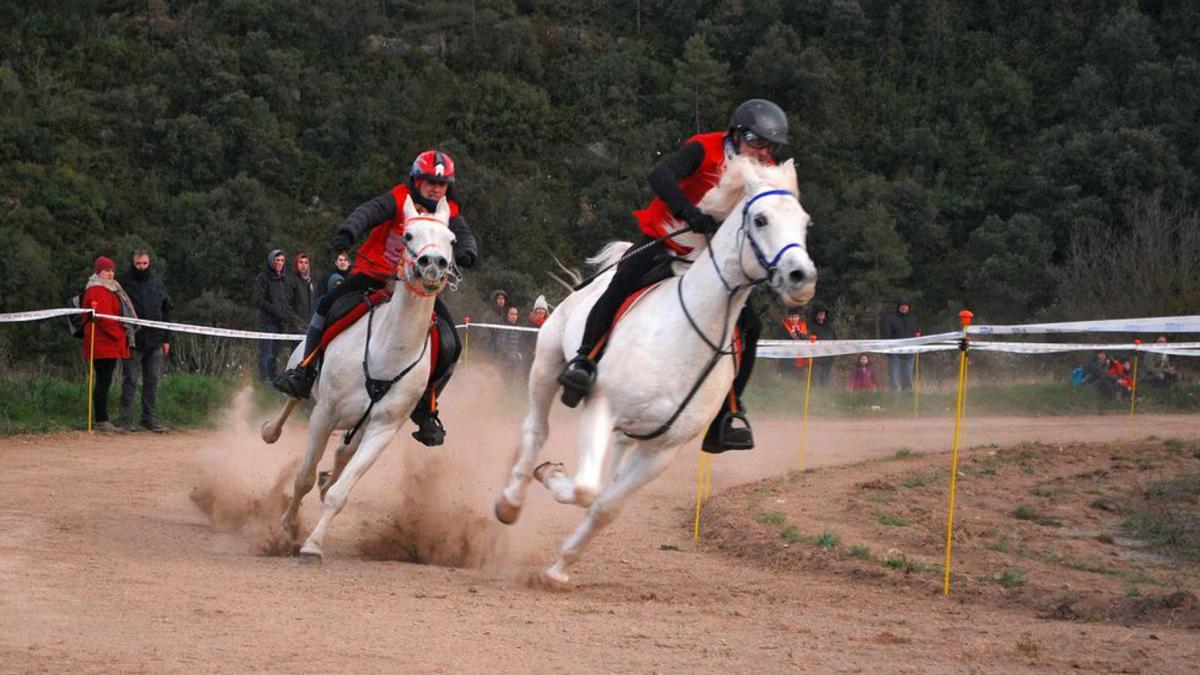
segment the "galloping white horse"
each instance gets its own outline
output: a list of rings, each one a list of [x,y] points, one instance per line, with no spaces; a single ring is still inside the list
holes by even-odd
[[[494,506],[500,522],[514,523],[523,504],[530,479],[536,476],[560,502],[589,508],[583,523],[562,543],[558,560],[541,574],[549,585],[565,585],[568,571],[597,532],[614,519],[624,500],[666,469],[681,446],[700,434],[728,394],[736,371],[732,358],[716,353],[729,349],[736,320],[755,283],[765,283],[790,307],[808,302],[815,292],[816,270],[804,245],[810,218],[800,204],[793,162],[770,168],[744,158],[732,158],[718,186],[706,194],[699,207],[724,222],[684,275],[669,279],[643,296],[613,328],[593,387],[585,403],[578,430],[579,459],[574,479],[557,463],[533,467],[547,436],[550,408],[559,388],[555,378],[579,345],[588,313],[612,276],[609,272],[568,297],[540,329],[530,377],[528,414],[524,420],[522,446],[508,483]],[[589,263],[609,264],[630,248],[628,243],[611,244]],[[716,364],[688,403],[687,395],[710,363]]]
[[[403,241],[394,242],[403,262],[392,299],[375,310],[375,316],[360,319],[328,345],[319,379],[312,393],[316,403],[309,421],[308,445],[303,463],[296,476],[289,506],[281,521],[282,528],[294,541],[297,536],[297,514],[302,498],[315,486],[317,469],[332,431],[351,428],[362,419],[370,404],[364,373],[364,350],[369,346],[367,365],[372,378],[390,380],[404,370],[408,370],[370,410],[370,414],[348,444],[342,443],[336,448],[335,465],[326,484],[320,520],[300,550],[301,558],[319,562],[323,555],[321,545],[331,521],[343,507],[351,489],[375,461],[412,412],[427,383],[431,368],[427,342],[436,295],[446,286],[450,273],[454,238],[449,227],[450,207],[442,198],[434,214],[418,214],[410,197],[404,205],[405,223]],[[276,420],[265,423],[261,431],[263,440],[273,444],[299,399],[290,398]],[[289,368],[297,365],[305,350],[302,342],[289,359]]]

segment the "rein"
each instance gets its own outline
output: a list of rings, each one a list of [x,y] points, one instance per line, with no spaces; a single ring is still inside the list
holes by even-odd
[[[715,258],[710,241],[707,249],[714,268],[727,293],[722,333],[719,343],[712,341],[700,328],[688,309],[682,292],[683,276],[678,280],[677,293],[680,306],[692,329],[713,352],[711,357],[688,392],[675,411],[665,422],[652,432],[645,434],[624,433],[635,440],[651,440],[665,434],[673,425],[697,393],[712,371],[724,356],[734,357],[736,369],[736,352],[731,340],[728,349],[723,346],[730,337],[727,331],[733,303],[733,297],[740,291],[747,288],[751,289],[764,283],[769,283],[783,254],[792,248],[805,248],[795,241],[782,247],[769,262],[747,227],[750,206],[759,199],[775,195],[785,195],[796,198],[789,190],[775,189],[759,193],[747,201],[742,210],[742,222],[739,228],[739,236],[744,235],[745,239],[739,241],[748,241],[757,260],[767,273],[766,277],[752,281],[742,265],[742,275],[749,283],[732,285],[727,282]],[[743,244],[739,243],[739,265],[741,258],[740,251]]]

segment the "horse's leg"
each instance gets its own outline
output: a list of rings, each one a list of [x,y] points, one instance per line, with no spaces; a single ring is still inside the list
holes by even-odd
[[[312,488],[316,480],[316,469],[323,455],[333,425],[330,417],[329,406],[321,402],[315,407],[310,417],[308,443],[303,463],[298,470],[294,480],[293,491],[287,510],[281,520],[281,526],[285,533],[294,541],[297,535],[297,518],[301,500]]]
[[[543,579],[551,585],[562,585],[568,581],[567,571],[579,558],[583,550],[598,532],[614,520],[625,499],[663,472],[675,456],[677,448],[670,448],[647,452],[642,445],[634,450],[615,481],[607,485],[589,509],[583,523],[562,543],[559,559],[543,572]]]
[[[496,501],[494,511],[497,519],[506,524],[515,522],[525,501],[526,493],[538,455],[546,440],[549,430],[549,417],[554,398],[558,391],[557,374],[562,366],[562,360],[549,358],[543,351],[535,361],[531,371],[529,391],[529,408],[523,424],[522,444],[511,472],[510,480]]]
[[[319,475],[318,484],[319,493],[322,500],[328,490],[340,477],[349,461],[354,455],[362,441],[364,434],[358,432],[351,440],[350,444],[339,444],[335,451],[335,459],[332,471]]]
[[[620,432],[613,432],[613,446],[608,456],[608,466],[605,475],[605,484],[610,483],[615,481],[619,474],[622,461],[628,453],[628,451],[636,445],[638,441]]]
[[[601,393],[593,393],[589,398],[580,421],[578,445],[580,449],[579,462],[574,479],[570,478],[561,470],[550,470],[543,478],[543,482],[551,491],[557,502],[589,507],[600,491],[604,462],[613,434],[614,419],[608,399]]]
[[[395,434],[398,425],[390,424],[380,427],[369,424],[361,433],[365,434],[361,446],[355,451],[343,473],[327,492],[323,501],[323,507],[319,520],[300,551],[301,556],[319,561],[323,555],[321,545],[331,521],[345,505],[350,491],[380,455],[387,444]]]
[[[294,409],[299,403],[301,399],[289,397],[284,407],[276,419],[267,421],[263,423],[260,430],[260,434],[263,441],[269,444],[276,442],[280,436],[284,424]]]

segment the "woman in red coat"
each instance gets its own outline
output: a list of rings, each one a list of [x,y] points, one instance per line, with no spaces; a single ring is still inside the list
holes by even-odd
[[[84,313],[85,324],[82,348],[82,357],[85,362],[94,357],[95,383],[92,398],[97,431],[114,432],[118,429],[108,419],[108,393],[118,359],[129,358],[134,326],[111,319],[93,319],[92,313]],[[94,262],[94,274],[89,278],[81,303],[81,307],[93,309],[97,314],[136,317],[131,302],[119,283],[115,281],[115,265],[109,257],[101,256]]]

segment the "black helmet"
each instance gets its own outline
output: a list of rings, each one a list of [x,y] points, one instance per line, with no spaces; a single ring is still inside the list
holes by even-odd
[[[782,145],[787,143],[788,125],[786,114],[778,105],[764,99],[750,99],[739,105],[732,114],[729,126],[729,132],[749,132],[774,144]]]

